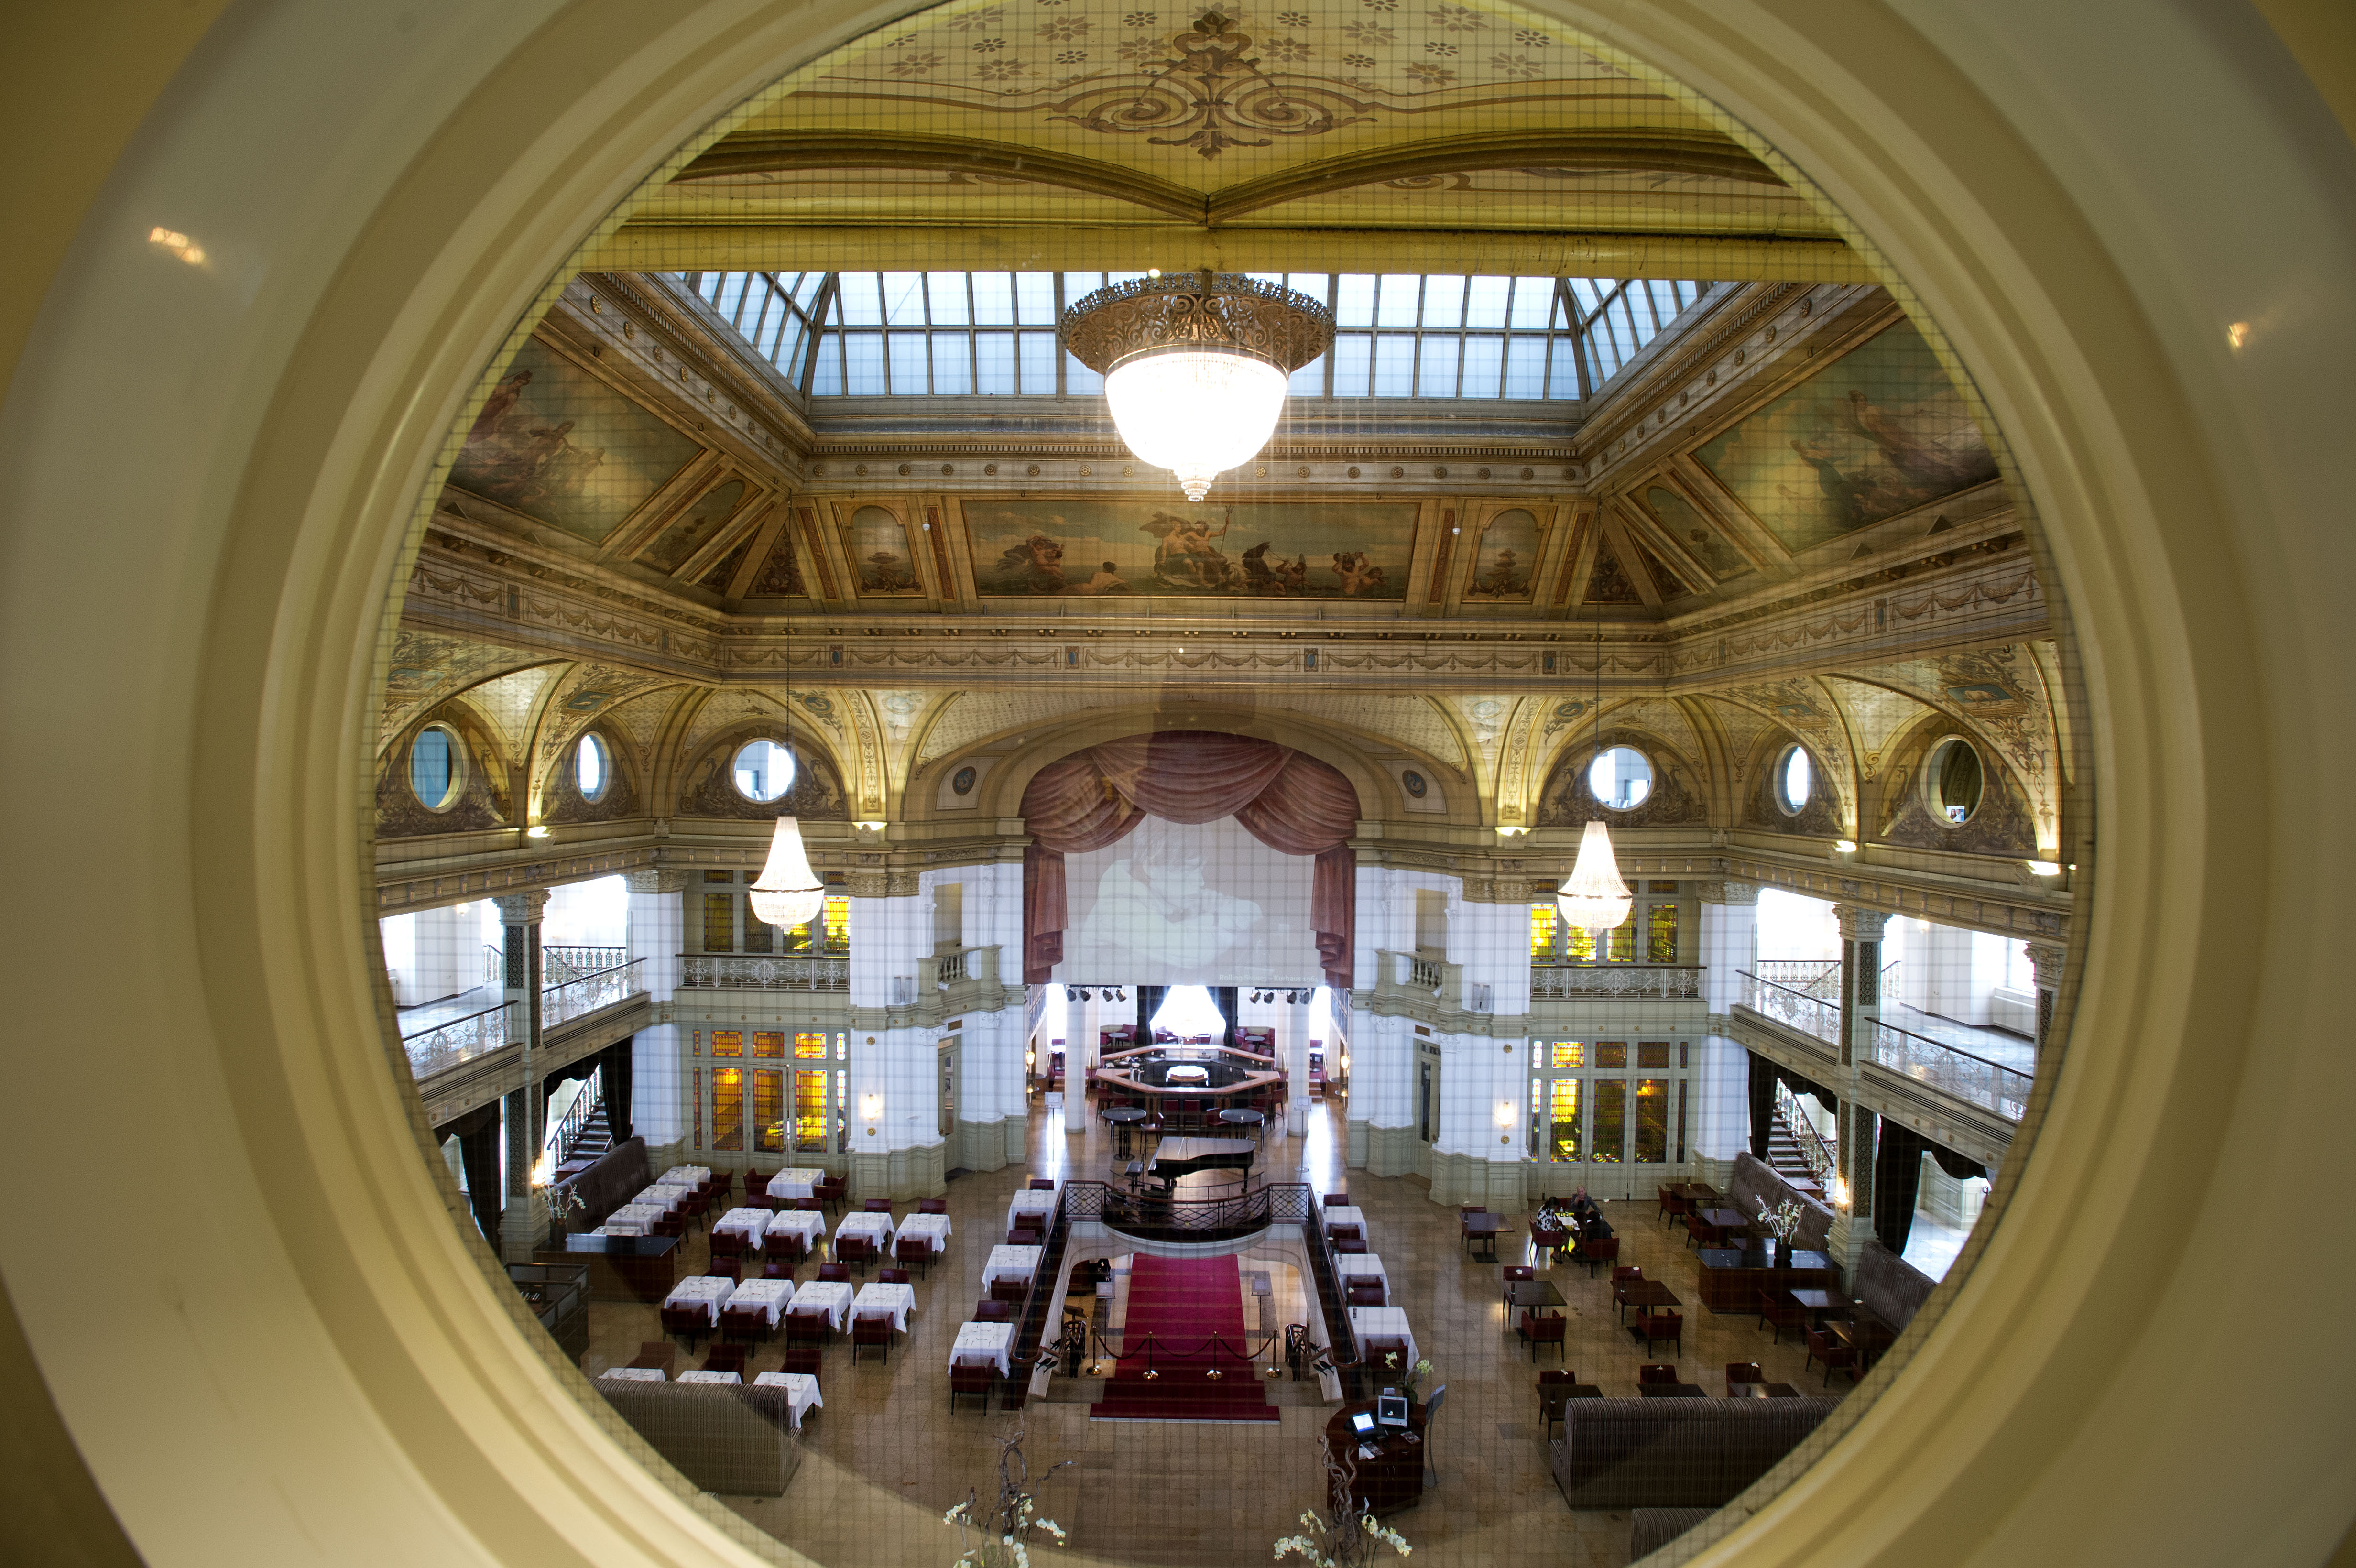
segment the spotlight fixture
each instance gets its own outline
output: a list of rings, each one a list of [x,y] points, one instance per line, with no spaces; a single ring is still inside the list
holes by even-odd
[[[1057,327],[1063,347],[1103,377],[1108,410],[1124,442],[1141,462],[1173,470],[1189,502],[1201,502],[1216,475],[1244,464],[1266,445],[1281,413],[1289,375],[1324,354],[1333,338],[1334,319],[1328,306],[1308,295],[1245,274],[1203,271],[1135,279],[1091,293],[1066,310]]]

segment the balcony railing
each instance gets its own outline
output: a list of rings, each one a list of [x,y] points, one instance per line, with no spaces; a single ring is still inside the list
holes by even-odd
[[[1874,1059],[1879,1066],[2015,1121],[2023,1117],[2033,1077],[1955,1048],[1884,1023],[1876,1023]]]
[[[628,960],[626,948],[618,946],[552,945],[543,944],[543,987],[553,987],[624,965]]]
[[[1839,1043],[1840,1010],[1837,1004],[1763,979],[1749,971],[1739,972],[1743,984],[1742,1005],[1770,1019],[1831,1044]]]
[[[961,950],[938,955],[936,961],[937,984],[943,987],[970,978],[969,965],[970,950]]]
[[[1839,960],[1782,960],[1762,959],[1755,962],[1753,971],[1760,979],[1826,1001],[1837,1002],[1843,965]]]
[[[681,955],[680,989],[740,989],[816,993],[849,991],[848,957],[774,956],[712,955]]]
[[[1608,999],[1700,1000],[1705,970],[1694,966],[1601,964],[1533,968],[1530,991],[1534,1000]]]
[[[510,1004],[501,1003],[481,1011],[405,1037],[402,1042],[415,1078],[422,1079],[506,1047],[510,1040]]]
[[[562,984],[546,987],[542,990],[541,1026],[544,1030],[584,1016],[645,990],[642,976],[643,959],[624,964]]]
[[[1416,989],[1437,992],[1444,982],[1444,966],[1440,961],[1409,955],[1407,965],[1407,984]]]

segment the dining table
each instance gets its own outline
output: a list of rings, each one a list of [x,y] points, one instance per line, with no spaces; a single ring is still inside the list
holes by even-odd
[[[1044,1251],[1039,1245],[1000,1244],[992,1247],[986,1260],[982,1279],[982,1286],[986,1291],[1001,1279],[1030,1280],[1038,1270]]]
[[[1011,1354],[1015,1326],[1011,1323],[971,1320],[961,1325],[948,1355],[951,1370],[960,1360],[987,1358],[995,1364],[1001,1376],[1011,1376]]]
[[[1613,1297],[1624,1323],[1627,1307],[1676,1308],[1682,1305],[1680,1297],[1663,1281],[1647,1278],[1635,1278],[1621,1282],[1614,1286]]]
[[[896,1332],[907,1333],[907,1315],[915,1304],[914,1286],[902,1283],[872,1283],[861,1287],[852,1300],[851,1308],[854,1317],[863,1312],[872,1311],[889,1314]]]
[[[826,1173],[821,1169],[804,1168],[789,1168],[779,1171],[770,1178],[766,1185],[766,1190],[770,1196],[784,1200],[806,1199],[814,1196],[817,1183],[824,1179]]]
[[[711,1226],[713,1236],[724,1233],[743,1236],[748,1248],[758,1251],[763,1244],[771,1214],[768,1211],[751,1208],[735,1208],[728,1211]]]
[[[743,1381],[741,1374],[735,1371],[697,1370],[682,1373],[676,1381],[681,1384],[741,1385]]]
[[[794,1298],[795,1284],[789,1280],[762,1278],[748,1280],[738,1285],[726,1303],[729,1307],[739,1308],[756,1307],[764,1309],[768,1326],[773,1329],[778,1326],[783,1313]]]
[[[695,1275],[680,1281],[661,1304],[666,1307],[699,1307],[705,1311],[709,1323],[717,1327],[721,1307],[730,1300],[737,1286],[735,1283],[723,1276]]]
[[[1323,1211],[1323,1223],[1329,1237],[1336,1227],[1349,1226],[1356,1227],[1361,1239],[1369,1239],[1365,1217],[1359,1207],[1349,1205],[1336,1205],[1324,1208]]]
[[[658,1179],[659,1182],[697,1187],[711,1179],[712,1174],[711,1168],[700,1166],[675,1166],[667,1170]]]
[[[1347,1308],[1347,1313],[1361,1360],[1365,1356],[1369,1340],[1398,1339],[1406,1344],[1406,1366],[1392,1369],[1377,1369],[1378,1372],[1403,1375],[1411,1369],[1419,1358],[1405,1309],[1392,1307]]]
[[[949,1215],[936,1213],[918,1213],[910,1216],[900,1223],[897,1232],[897,1240],[904,1243],[913,1238],[925,1242],[930,1257],[938,1258],[945,1252],[947,1243],[952,1233]]]
[[[818,1378],[812,1374],[767,1371],[757,1374],[754,1380],[755,1386],[782,1388],[787,1391],[789,1423],[792,1429],[799,1430],[804,1412],[813,1407],[823,1407]]]
[[[600,1374],[601,1379],[661,1382],[669,1381],[666,1373],[659,1368],[644,1368],[626,1366],[612,1368]]]
[[[826,1312],[831,1328],[839,1333],[845,1328],[853,1296],[853,1285],[844,1281],[818,1281],[798,1286],[792,1306],[798,1310],[815,1307]]]
[[[1461,1231],[1462,1239],[1468,1248],[1485,1251],[1489,1258],[1494,1260],[1497,1240],[1502,1234],[1510,1233],[1511,1227],[1505,1226],[1503,1216],[1485,1212],[1461,1216]]]
[[[1334,1254],[1333,1258],[1333,1266],[1345,1292],[1354,1280],[1370,1277],[1382,1285],[1387,1303],[1390,1298],[1390,1287],[1383,1260],[1377,1253],[1359,1253]]]
[[[896,1230],[891,1214],[878,1211],[859,1211],[845,1215],[836,1227],[834,1240],[838,1245],[846,1237],[863,1237],[873,1242],[879,1254],[888,1249]]]
[[[1812,1326],[1821,1328],[1827,1314],[1847,1305],[1838,1292],[1817,1288],[1792,1289],[1788,1294],[1793,1301],[1809,1313]]]
[[[1045,1231],[1058,1201],[1059,1194],[1054,1191],[1043,1191],[1025,1189],[1013,1194],[1007,1211],[1006,1228],[1011,1231],[1026,1218],[1042,1232]]]

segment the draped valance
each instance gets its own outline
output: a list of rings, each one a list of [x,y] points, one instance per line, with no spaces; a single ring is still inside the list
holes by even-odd
[[[1066,756],[1039,771],[1024,792],[1020,808],[1031,838],[1024,859],[1024,979],[1044,984],[1062,957],[1066,916],[1065,856],[1105,848],[1125,837],[1148,816],[1183,824],[1202,824],[1231,816],[1258,841],[1282,853],[1314,856],[1310,914],[1327,985],[1345,989],[1351,985],[1355,933],[1355,854],[1346,845],[1357,821],[1359,802],[1349,779],[1329,764],[1272,741],[1220,733],[1159,732],[1111,741]]]

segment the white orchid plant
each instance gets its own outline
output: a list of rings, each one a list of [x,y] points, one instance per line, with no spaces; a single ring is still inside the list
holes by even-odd
[[[1397,1377],[1397,1385],[1411,1401],[1420,1381],[1433,1371],[1432,1364],[1427,1359],[1419,1359],[1402,1373],[1400,1370],[1402,1358],[1398,1351],[1387,1351],[1384,1357],[1384,1365],[1387,1371]]]
[[[1300,1517],[1304,1531],[1275,1541],[1273,1556],[1278,1562],[1295,1555],[1314,1568],[1364,1568],[1376,1559],[1379,1548],[1386,1547],[1400,1558],[1411,1555],[1412,1546],[1398,1532],[1382,1524],[1354,1495],[1355,1463],[1335,1457],[1329,1449],[1323,1454],[1333,1509],[1331,1520],[1307,1509]]]
[[[1777,1241],[1788,1246],[1798,1232],[1803,1217],[1803,1209],[1795,1199],[1786,1198],[1780,1204],[1772,1204],[1763,1197],[1757,1200],[1759,1215],[1762,1222]]]
[[[996,1505],[985,1511],[976,1492],[946,1512],[943,1522],[958,1526],[963,1549],[951,1568],[1030,1568],[1029,1545],[1033,1531],[1045,1531],[1058,1545],[1067,1542],[1067,1532],[1055,1521],[1039,1517],[1035,1495],[1028,1489],[1028,1464],[1021,1450],[1024,1434],[1020,1430],[1001,1441],[1000,1486]],[[1052,1467],[1050,1473],[1074,1462],[1067,1459]]]

